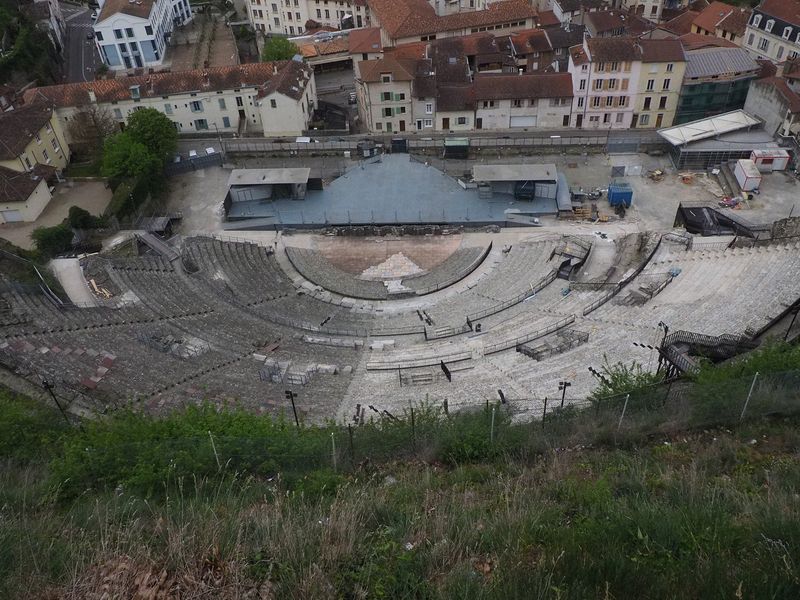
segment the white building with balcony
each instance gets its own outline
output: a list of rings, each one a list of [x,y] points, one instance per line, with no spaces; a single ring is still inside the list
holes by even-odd
[[[94,25],[95,42],[103,62],[111,69],[120,70],[161,66],[164,59],[171,34],[175,27],[191,22],[192,16],[189,0],[101,0],[101,8],[97,20]]]

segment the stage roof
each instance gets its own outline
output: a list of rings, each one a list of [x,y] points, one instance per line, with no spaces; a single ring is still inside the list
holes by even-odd
[[[247,185],[292,184],[296,184],[307,183],[310,175],[310,168],[276,168],[274,169],[236,169],[231,172],[228,182],[228,187]]]
[[[475,165],[473,168],[473,179],[476,181],[490,182],[495,181],[551,181],[555,182],[557,179],[557,172],[555,164],[539,164],[535,165],[522,164],[518,165]]]
[[[668,128],[658,130],[658,134],[674,146],[681,145],[760,125],[761,121],[742,110],[736,110],[730,112]]]

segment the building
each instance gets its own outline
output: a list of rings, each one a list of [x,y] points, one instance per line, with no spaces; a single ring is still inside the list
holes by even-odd
[[[410,59],[397,59],[390,55],[379,59],[363,61],[359,64],[360,76],[356,81],[359,118],[371,132],[387,132],[406,131],[413,119],[411,110],[412,92],[412,83],[416,73],[417,61]]]
[[[656,27],[647,20],[633,13],[628,13],[618,10],[600,10],[584,14],[583,21],[588,36],[593,37],[613,37],[624,36],[639,37]]]
[[[38,165],[45,165],[58,170],[64,169],[69,162],[70,155],[61,124],[51,108],[46,106],[23,106],[0,114],[0,166],[19,172],[31,171]]]
[[[359,63],[366,60],[373,60],[381,57],[382,51],[380,29],[376,27],[371,28],[355,29],[350,32],[348,38],[348,48],[353,67],[354,76],[357,80],[360,76]]]
[[[687,63],[674,124],[680,124],[743,108],[751,81],[760,75],[761,67],[743,48],[727,48],[713,47],[686,51]]]
[[[582,12],[583,14],[600,10],[607,8],[607,4],[605,0],[552,0],[552,10],[556,18],[563,24],[571,22],[579,23],[583,23]]]
[[[19,3],[20,12],[22,12],[41,29],[47,32],[57,52],[62,53],[66,44],[66,25],[60,5],[57,0],[34,0]]]
[[[505,33],[537,27],[537,10],[526,0],[501,0],[487,4],[486,9],[454,13],[440,16],[426,0],[368,0],[370,11],[371,25],[381,29],[381,43],[384,48],[417,41],[427,41],[449,37],[457,37],[485,31],[493,31]]]
[[[0,224],[23,222],[32,222],[36,220],[49,203],[52,197],[49,184],[55,173],[55,168],[44,165],[36,165],[32,170],[20,172],[0,166]]]
[[[750,86],[744,107],[745,111],[762,120],[766,131],[780,136],[800,138],[800,59],[795,59],[779,65],[775,76],[754,80]]]
[[[40,103],[54,108],[59,122],[65,131],[71,117],[85,106],[96,105],[103,107],[124,127],[127,118],[136,110],[146,107],[159,110],[171,120],[180,134],[261,134],[265,136],[298,135],[305,131],[317,102],[313,71],[299,60],[274,63],[260,63],[194,70],[176,73],[158,73],[133,77],[109,79],[36,88],[26,91],[24,98],[27,103]]]
[[[627,37],[616,38],[587,38],[582,45],[571,47],[568,69],[572,78],[574,93],[572,126],[579,128],[628,129],[632,127],[635,110],[634,101],[642,67],[642,49],[635,39]]]
[[[776,62],[794,58],[800,53],[800,0],[762,0],[760,4],[752,10],[752,14],[746,28],[746,37],[743,45],[755,58],[764,58]]]
[[[170,37],[175,27],[187,24],[193,18],[188,0],[105,0],[94,25],[95,43],[103,61],[110,69],[117,70],[161,66],[166,55]]]
[[[631,128],[655,128],[668,127],[673,124],[679,102],[681,87],[687,64],[682,44],[679,40],[659,39],[643,39],[638,42],[642,50],[642,64],[635,102],[635,112],[632,119]]]
[[[475,76],[472,93],[475,103],[475,122],[474,129],[558,129],[570,126],[573,96],[572,79],[568,73],[532,73],[519,75],[493,74],[481,74]]]
[[[639,16],[653,23],[659,23],[662,18],[662,12],[666,5],[676,4],[667,0],[613,0],[612,4],[614,8],[618,8]]]
[[[327,27],[338,29],[359,28],[368,26],[368,8],[365,0],[246,0],[248,18],[256,30],[265,34],[274,33],[289,35],[301,35],[313,24],[314,28]]]
[[[691,32],[726,39],[739,45],[743,42],[751,11],[742,7],[735,7],[722,2],[714,1],[697,15],[692,22]]]

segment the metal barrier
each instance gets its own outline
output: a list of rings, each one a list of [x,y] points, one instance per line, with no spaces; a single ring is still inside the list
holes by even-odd
[[[488,308],[468,314],[466,318],[471,322],[495,314],[522,302],[526,299],[534,295],[543,289],[557,278],[558,271],[553,268],[550,272],[534,284],[532,284],[529,290],[510,299]]]

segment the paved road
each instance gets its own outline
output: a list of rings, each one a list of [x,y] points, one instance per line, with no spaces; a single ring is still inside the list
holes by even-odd
[[[71,83],[89,81],[93,79],[95,70],[102,62],[96,49],[94,41],[87,39],[87,33],[92,30],[91,8],[79,7],[71,4],[61,3],[61,8],[67,24],[66,61],[66,74],[65,81]]]

